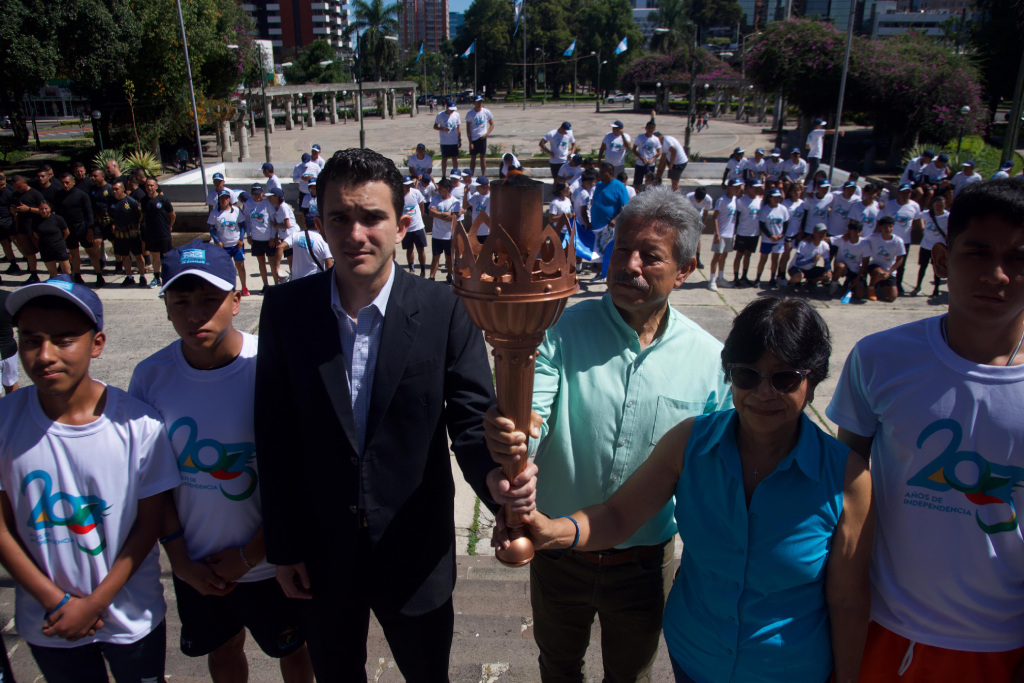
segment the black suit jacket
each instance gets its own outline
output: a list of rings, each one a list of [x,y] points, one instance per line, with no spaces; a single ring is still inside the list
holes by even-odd
[[[409,274],[393,263],[396,273],[385,315],[367,417],[364,453],[360,459],[337,319],[329,305],[334,269],[273,288],[267,292],[260,319],[255,408],[256,445],[268,561],[277,565],[306,562],[315,599],[352,591],[366,591],[374,608],[415,615],[437,608],[450,598],[455,583],[454,488],[448,439],[466,479],[483,500],[490,501],[484,478],[494,466],[484,443],[482,419],[494,399],[492,377],[481,332],[474,327],[451,288]]]

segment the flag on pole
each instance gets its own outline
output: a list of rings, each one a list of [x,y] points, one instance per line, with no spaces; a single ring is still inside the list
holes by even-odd
[[[575,51],[576,45],[576,41],[575,38],[568,48],[564,51],[563,56],[566,57],[571,57]]]
[[[461,58],[467,58],[475,52],[475,39],[473,42],[461,56]]]
[[[624,37],[614,50],[614,54],[618,55],[626,51],[628,47],[627,44],[627,37]]]
[[[520,21],[522,16],[523,6],[523,0],[514,0],[514,13],[515,25],[514,34],[518,31]]]
[[[418,63],[423,54],[424,44],[425,41],[421,41],[421,43],[416,59],[414,63]]]

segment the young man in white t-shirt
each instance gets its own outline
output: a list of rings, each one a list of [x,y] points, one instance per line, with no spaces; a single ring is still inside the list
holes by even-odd
[[[276,232],[271,223],[271,216],[276,210],[264,195],[264,187],[260,184],[252,184],[250,194],[243,205],[243,216],[247,231],[247,238],[252,254],[257,260],[264,291],[269,287],[267,261],[270,261],[270,274],[275,285],[279,282],[279,268],[280,258],[276,248]]]
[[[861,201],[853,203],[848,216],[850,223],[856,222],[862,226],[862,239],[869,239],[874,232],[877,219],[881,213],[882,209],[876,200],[878,188],[872,183],[867,183],[862,189]]]
[[[614,166],[614,175],[625,172],[625,158],[631,144],[631,137],[624,132],[624,127],[622,121],[616,120],[611,125],[612,131],[604,136],[598,152],[597,162],[599,166],[604,159]]]
[[[754,285],[760,287],[760,281],[766,264],[770,255],[771,261],[768,277],[765,286],[770,289],[777,285],[776,278],[781,281],[780,286],[784,286],[785,280],[779,268],[780,255],[785,251],[785,231],[790,218],[789,210],[782,205],[783,194],[777,187],[768,192],[757,217],[759,230],[761,237],[760,257],[758,263]]]
[[[655,132],[655,136],[662,141],[662,147],[657,176],[661,177],[665,169],[668,168],[668,176],[673,191],[678,191],[680,179],[688,163],[688,158],[682,145],[675,137]]]
[[[842,236],[830,238],[831,245],[835,250],[835,259],[829,293],[834,296],[840,287],[840,280],[845,277],[845,281],[842,285],[845,292],[852,291],[852,297],[863,299],[866,291],[862,267],[864,259],[870,256],[870,242],[862,237],[862,225],[851,220],[847,233]]]
[[[450,99],[446,101],[446,108],[436,115],[433,128],[439,132],[442,166],[441,174],[443,178],[447,172],[447,162],[451,158],[453,170],[458,168],[458,157],[461,144],[461,120],[454,102]]]
[[[1017,510],[1024,501],[1024,422],[1019,414],[1024,400],[1024,205],[1024,180],[1014,179],[975,184],[963,190],[954,203],[948,224],[948,245],[933,246],[933,261],[939,274],[949,279],[949,313],[896,327],[861,339],[850,353],[826,415],[839,426],[839,438],[871,462],[876,517],[871,572],[871,620],[860,674],[863,681],[915,683],[1007,682],[1019,680],[1024,666],[1024,545]]]
[[[334,260],[329,247],[316,225],[312,229],[308,228],[289,235],[278,244],[279,253],[290,248],[293,252],[293,264],[288,281],[292,281],[328,270],[334,265]]]
[[[823,283],[831,280],[830,253],[830,244],[827,238],[827,226],[823,223],[816,223],[812,230],[811,237],[801,242],[796,249],[792,264],[788,270],[789,280],[787,287],[787,292],[806,279],[807,286],[813,288],[815,283]]]
[[[414,266],[414,250],[417,252],[421,276],[426,277],[425,248],[427,243],[425,225],[423,217],[426,207],[426,200],[421,192],[414,186],[416,182],[415,177],[405,176],[403,180],[404,191],[403,204],[403,213],[411,218],[411,223],[402,241],[402,248],[406,250],[408,268],[412,273]]]
[[[104,350],[103,309],[98,297],[87,287],[73,283],[70,276],[58,275],[46,282],[23,287],[7,297],[6,306],[18,330],[20,360],[33,384],[0,400],[0,527],[0,560],[15,583],[15,621],[19,635],[27,641],[44,679],[52,683],[75,683],[108,680],[107,665],[118,681],[163,681],[166,637],[164,599],[156,541],[159,534],[164,492],[179,486],[179,479],[170,441],[157,411],[116,388],[90,378],[90,362]]]
[[[465,117],[470,149],[470,176],[475,175],[475,161],[479,156],[481,167],[481,175],[486,175],[487,138],[494,131],[494,121],[493,116],[489,109],[483,107],[483,96],[477,95],[474,99],[474,107]]]
[[[760,232],[758,218],[762,203],[763,182],[753,181],[746,184],[746,194],[737,201],[737,217],[734,260],[733,264],[734,278],[733,285],[738,286],[754,286],[747,276],[751,254],[757,250]]]
[[[490,180],[485,176],[480,176],[476,182],[476,190],[468,201],[468,205],[472,208],[472,216],[468,223],[470,229],[481,214],[488,214],[491,197],[490,190]],[[480,243],[483,243],[489,235],[490,231],[489,225],[485,222],[481,222],[477,230],[477,238]]]
[[[714,233],[712,247],[712,257],[709,269],[709,289],[716,292],[719,287],[731,287],[736,286],[724,278],[727,254],[732,251],[738,210],[738,199],[743,187],[742,182],[737,177],[729,180],[724,194],[718,199],[712,212]]]
[[[546,133],[539,143],[540,150],[549,155],[549,165],[552,178],[557,180],[560,167],[569,160],[576,151],[576,143],[570,122],[565,121],[557,128]]]
[[[784,162],[782,167],[784,191],[788,193],[788,187],[793,183],[803,183],[807,176],[808,166],[807,162],[801,158],[801,154],[799,149],[794,148],[790,153],[790,158]]]
[[[645,183],[647,173],[656,173],[658,161],[662,146],[660,139],[655,136],[656,128],[656,122],[652,119],[645,124],[645,132],[637,136],[633,143],[633,151],[636,156],[633,185],[640,193]]]
[[[923,213],[924,229],[919,251],[919,271],[915,288],[910,292],[910,296],[916,296],[921,290],[926,270],[932,260],[932,250],[936,244],[945,244],[948,228],[949,214],[946,210],[946,201],[944,195],[935,195],[928,210]],[[933,280],[934,286],[931,297],[938,297],[941,280],[937,272],[933,272]]]
[[[451,195],[452,185],[451,180],[444,178],[437,183],[438,193],[430,201],[428,212],[434,219],[431,241],[432,258],[431,269],[429,279],[434,280],[440,264],[440,256],[444,254],[448,282],[452,281],[451,243],[455,223],[461,218],[462,208],[460,201]]]
[[[906,257],[906,247],[902,239],[893,233],[894,219],[890,216],[884,216],[878,220],[876,233],[868,240],[869,252],[862,262],[862,271],[870,277],[866,299],[873,301],[880,299],[890,302],[894,301],[898,295],[897,281],[893,274],[899,270]]]
[[[276,232],[271,242],[271,246],[275,249],[275,254],[282,253],[291,270],[293,259],[293,251],[290,247],[281,252],[277,252],[277,243],[299,230],[292,207],[284,200],[283,190],[271,190],[268,195],[272,210],[270,221]],[[280,265],[280,257],[276,263]]]
[[[711,212],[713,209],[713,201],[707,192],[707,188],[703,186],[698,186],[693,192],[687,193],[686,198],[700,213],[701,217],[701,228],[702,232],[710,229],[713,233],[713,227],[710,226],[711,222]],[[703,269],[705,265],[701,262],[700,253],[700,241],[698,240],[695,256],[698,269]]]
[[[970,160],[963,162],[961,171],[957,172],[953,177],[951,182],[954,189],[954,195],[957,195],[966,186],[983,180],[983,177],[975,171],[975,162]]]
[[[901,238],[906,245],[910,245],[913,229],[917,228],[923,229],[923,213],[919,204],[911,198],[913,187],[909,184],[903,184],[899,186],[896,198],[886,203],[882,211],[882,215],[892,217],[894,221],[894,234]],[[897,272],[896,280],[898,292],[902,293],[902,286],[906,264],[905,260]]]
[[[433,160],[432,156],[426,154],[426,148],[423,143],[419,143],[416,147],[415,153],[409,157],[408,161],[409,175],[414,178],[418,178],[424,174],[430,175],[433,168]]]
[[[219,194],[219,208],[210,216],[210,233],[213,243],[224,249],[234,262],[242,288],[242,296],[248,296],[249,292],[246,286],[246,282],[244,258],[244,242],[246,235],[246,229],[242,216],[242,210],[230,203],[231,196],[229,191],[225,190]]]
[[[807,150],[807,160],[808,166],[807,173],[807,177],[813,179],[823,156],[824,152],[824,136],[832,134],[837,134],[842,137],[845,133],[839,129],[826,129],[824,120],[819,118],[814,120],[812,129],[806,138],[805,147]]]
[[[240,310],[241,295],[235,288],[232,262],[222,250],[196,240],[169,252],[164,263],[168,276],[162,289],[167,315],[179,339],[138,364],[133,373],[128,393],[155,408],[166,426],[177,461],[180,485],[165,496],[161,540],[171,564],[173,585],[181,624],[180,648],[189,657],[206,657],[212,681],[245,680],[248,669],[244,648],[247,628],[265,655],[279,659],[284,682],[312,683],[313,677],[297,605],[288,600],[277,582],[275,568],[266,561],[256,459],[253,412],[257,338],[233,328],[233,319]]]

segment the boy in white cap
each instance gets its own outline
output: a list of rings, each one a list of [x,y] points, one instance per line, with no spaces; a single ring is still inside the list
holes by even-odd
[[[105,347],[102,304],[94,292],[63,275],[45,282],[26,286],[8,296],[6,307],[18,329],[20,361],[33,383],[0,401],[0,503],[7,512],[0,516],[0,560],[16,584],[15,621],[45,679],[53,683],[107,680],[107,665],[119,681],[163,680],[166,638],[165,611],[156,543],[160,528],[164,492],[177,487],[180,480],[163,421],[156,410],[122,391],[90,378],[90,365]]]
[[[446,102],[446,108],[437,114],[433,126],[434,130],[439,131],[442,162],[442,178],[447,172],[447,163],[451,158],[453,170],[458,168],[458,157],[461,144],[461,120],[454,102],[449,98]]]
[[[605,159],[614,166],[614,173],[616,177],[625,171],[625,162],[626,152],[630,149],[631,139],[624,131],[623,121],[617,120],[610,124],[612,130],[603,137],[597,159],[598,165]]]
[[[414,178],[418,178],[424,174],[430,175],[433,167],[433,159],[431,155],[426,154],[426,146],[422,143],[418,143],[414,155],[409,157],[408,162],[409,175]]]
[[[557,179],[560,168],[576,151],[576,143],[570,121],[564,121],[559,127],[546,133],[539,143],[540,150],[549,155],[549,165],[552,178]]]
[[[477,95],[474,99],[473,109],[465,117],[470,149],[470,176],[475,175],[475,163],[478,156],[480,160],[481,175],[486,175],[487,138],[494,131],[494,123],[493,116],[489,109],[483,107],[483,96]]]
[[[402,246],[406,251],[408,267],[411,273],[414,267],[413,256],[414,248],[417,253],[421,276],[426,277],[425,248],[427,244],[425,226],[423,216],[426,206],[426,200],[423,194],[414,186],[416,182],[415,177],[405,176],[403,180],[404,191],[403,206],[403,213],[411,218],[410,226],[402,240]]]

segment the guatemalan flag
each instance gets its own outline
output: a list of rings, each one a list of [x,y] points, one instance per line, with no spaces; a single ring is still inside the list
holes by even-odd
[[[628,38],[624,37],[614,50],[614,54],[618,55],[626,51],[628,46],[627,45],[627,39]]]
[[[461,56],[461,58],[468,58],[470,55],[475,53],[475,39],[473,42]]]
[[[515,25],[514,34],[518,31],[519,24],[522,16],[523,6],[523,0],[514,0],[514,15]]]
[[[421,42],[418,53],[416,59],[414,63],[418,63],[423,54],[424,44],[424,42]]]
[[[576,45],[576,41],[575,38],[568,48],[564,51],[563,56],[566,57],[571,57],[575,51]]]

